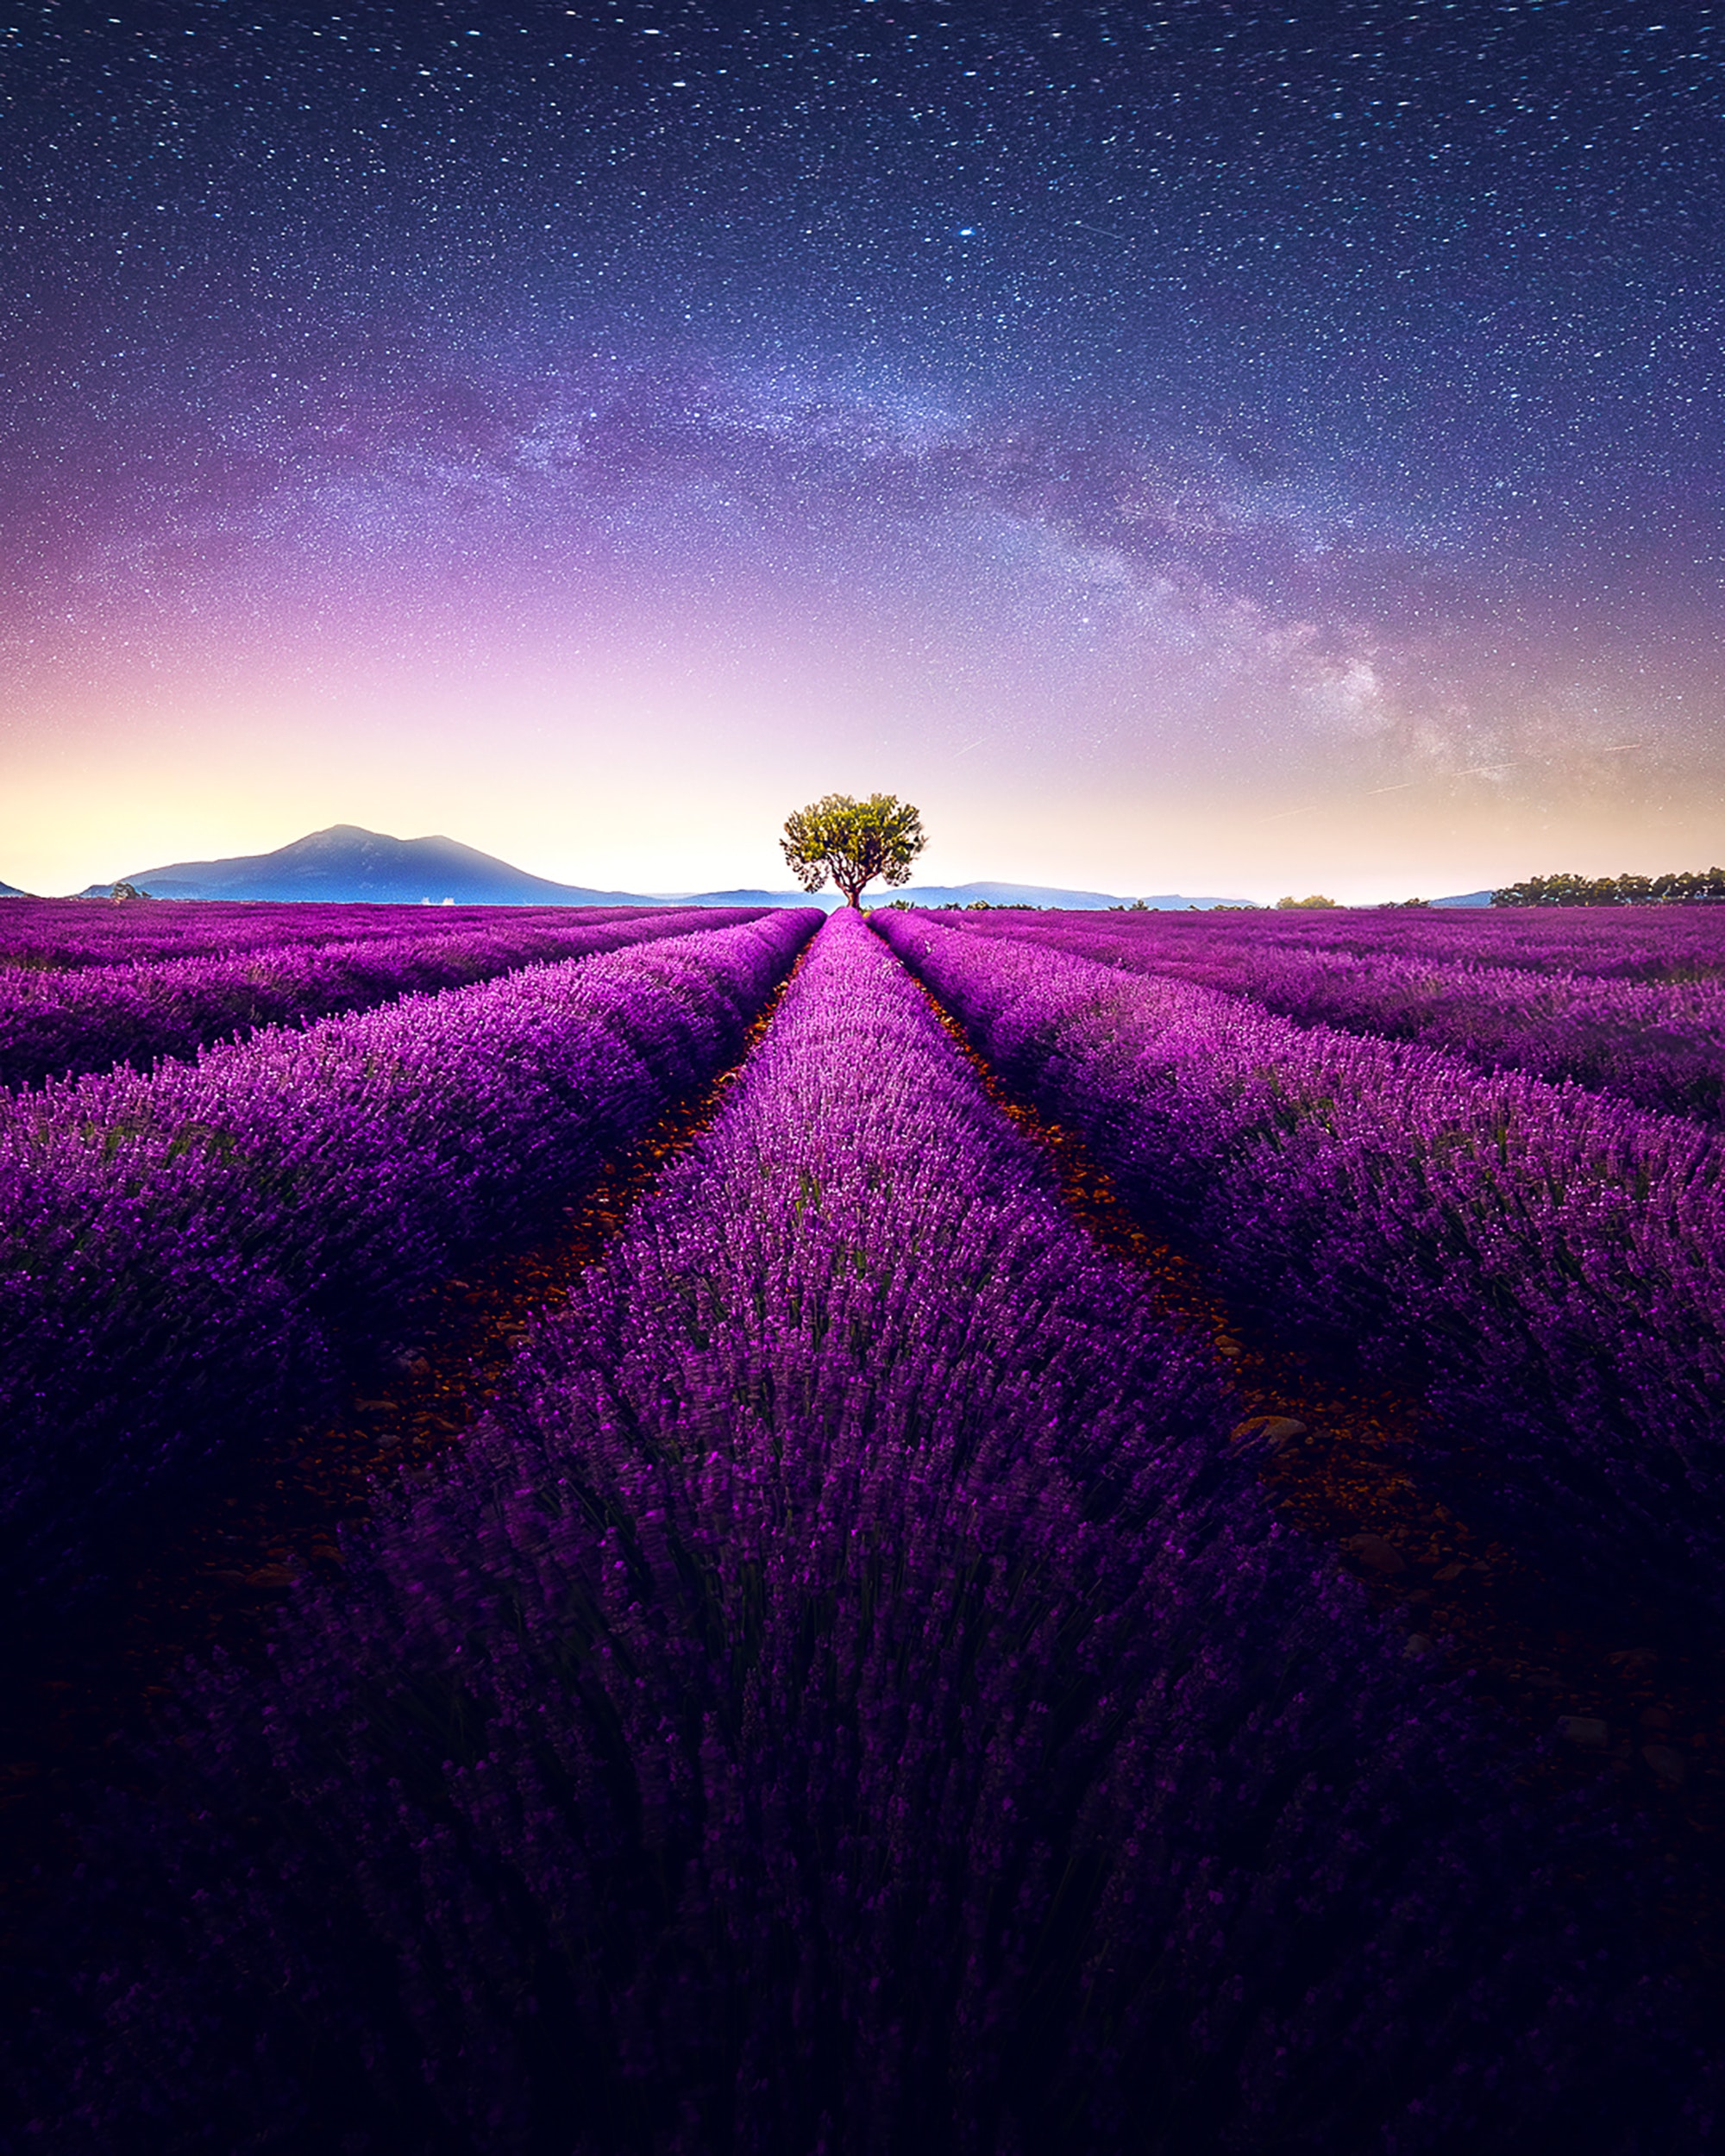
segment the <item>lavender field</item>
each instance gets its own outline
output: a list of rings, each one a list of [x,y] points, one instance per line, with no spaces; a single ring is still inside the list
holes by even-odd
[[[1702,2156],[1721,2132],[1725,1545],[1725,908],[1546,920],[797,912],[406,917],[405,909],[73,907],[0,912],[0,1213],[8,1692],[9,2130],[28,2148],[373,2156],[1445,2156],[1452,2150]]]
[[[210,931],[178,906],[179,928],[136,927],[122,906],[91,928],[67,905],[22,900],[21,933],[0,956],[0,1086],[14,1087],[127,1065],[147,1069],[159,1057],[189,1057],[201,1047],[271,1025],[292,1024],[494,977],[527,964],[582,956],[683,931],[754,918],[754,910],[583,910],[574,918],[562,909],[461,909],[462,916],[405,907],[210,907],[241,918]],[[322,931],[280,917],[309,911],[325,916]]]

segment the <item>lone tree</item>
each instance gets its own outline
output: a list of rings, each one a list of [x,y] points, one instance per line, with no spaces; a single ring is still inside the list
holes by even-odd
[[[831,794],[788,817],[781,847],[786,860],[807,893],[818,892],[830,877],[851,908],[859,908],[862,891],[877,875],[891,886],[902,886],[909,881],[912,863],[925,844],[918,809],[888,794],[875,794],[861,802],[844,794]]]

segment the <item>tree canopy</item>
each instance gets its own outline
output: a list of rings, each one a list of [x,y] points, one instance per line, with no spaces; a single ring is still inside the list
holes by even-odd
[[[805,890],[812,894],[830,879],[851,907],[859,907],[862,891],[877,876],[891,886],[901,886],[909,881],[912,864],[925,843],[918,809],[890,794],[875,793],[862,802],[844,794],[830,794],[787,817],[781,850]]]
[[[1725,870],[1716,866],[1705,870],[1667,873],[1655,877],[1630,874],[1595,878],[1568,872],[1538,877],[1494,891],[1490,902],[1496,907],[1539,906],[1622,906],[1725,899]]]

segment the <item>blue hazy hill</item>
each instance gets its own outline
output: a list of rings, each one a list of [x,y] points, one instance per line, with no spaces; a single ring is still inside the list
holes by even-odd
[[[984,881],[956,887],[909,886],[898,890],[879,887],[865,893],[865,906],[872,907],[899,899],[918,906],[968,906],[982,900],[994,906],[1021,906],[1065,910],[1101,910],[1133,902],[1116,894],[1050,887]],[[840,895],[827,890],[811,896],[801,892],[747,889],[677,895],[676,903],[706,906],[819,906],[831,912],[844,902]],[[1164,893],[1142,900],[1151,910],[1207,909],[1221,905],[1245,905],[1250,901]]]
[[[565,885],[536,876],[443,836],[404,840],[340,824],[262,855],[172,864],[129,874],[123,880],[158,898],[405,903],[450,899],[458,904],[554,906],[649,906],[657,902],[641,894]],[[92,885],[80,896],[104,896],[110,886]]]

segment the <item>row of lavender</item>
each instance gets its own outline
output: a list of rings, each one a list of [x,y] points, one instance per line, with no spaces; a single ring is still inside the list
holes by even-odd
[[[83,1915],[56,1927],[80,1996],[29,2040],[41,2128],[62,2151],[189,2156],[329,2145],[417,2156],[807,2156],[940,2149],[961,2156],[1174,2156],[1698,2148],[1679,2001],[1637,1976],[1625,1917],[1633,1852],[1521,1812],[1508,1768],[1466,1705],[1403,1653],[1323,1555],[1275,1525],[1226,1438],[1232,1409],[1204,1354],[1066,1219],[1044,1165],[989,1104],[925,1000],[856,915],[830,920],[714,1125],[525,1351],[511,1397],[461,1454],[348,1543],[348,1580],[298,1597],[266,1674],[204,1677],[165,1756],[166,1798],[117,1820]]]
[[[235,953],[72,968],[0,970],[0,1086],[14,1087],[128,1064],[143,1069],[162,1056],[192,1056],[200,1047],[270,1025],[298,1024],[344,1011],[362,1009],[416,992],[435,992],[494,977],[523,965],[554,962],[755,918],[759,909],[588,912],[570,909],[476,909],[453,927],[445,914],[433,931],[417,924],[392,935],[311,941],[315,923],[296,941],[247,947]],[[358,909],[309,907],[302,913],[348,915]]]
[[[436,908],[402,904],[194,900],[109,903],[19,897],[0,903],[0,968],[60,969],[218,956],[294,946],[437,934],[497,919],[505,910],[516,919],[555,922],[567,910],[560,907],[507,908],[483,906]],[[586,921],[629,918],[656,908],[618,907],[580,909]]]
[[[1088,917],[1100,926],[1130,927],[1164,937],[1171,950],[1226,924],[1249,932],[1256,942],[1298,950],[1320,948],[1375,956],[1391,953],[1438,962],[1569,971],[1591,977],[1655,981],[1725,977],[1725,903],[1659,908],[1587,908],[1541,910],[1352,908],[1257,912],[1250,914],[1140,913],[1128,910]]]
[[[1267,930],[1258,918],[1138,919],[978,915],[961,917],[970,931],[1044,943],[1094,961],[1240,993],[1305,1025],[1321,1024],[1458,1053],[1485,1069],[1519,1069],[1552,1081],[1572,1080],[1653,1109],[1719,1122],[1725,1109],[1725,906],[1705,919],[1713,934],[1685,929],[1684,950],[1709,949],[1716,970],[1692,978],[1650,981],[1531,963],[1528,948],[1509,966],[1399,950],[1393,935],[1375,944],[1368,930],[1354,929],[1346,947]],[[1588,950],[1609,965],[1622,960],[1624,950],[1571,930],[1559,947],[1569,959]],[[1461,948],[1496,956],[1496,938],[1460,938]]]
[[[23,1588],[75,1573],[126,1506],[206,1452],[327,1399],[351,1345],[404,1295],[457,1268],[466,1253],[531,1225],[681,1094],[721,1065],[819,917],[783,912],[746,924],[564,963],[208,1050],[197,1063],[90,1077],[0,1102],[0,1550],[7,1576]]]
[[[1725,1393],[1725,1143],[1710,1131],[1608,1098],[1507,1073],[1487,1075],[1427,1049],[1308,1029],[1212,989],[1123,971],[1029,942],[986,938],[905,913],[880,917],[889,940],[970,1030],[979,1047],[1053,1115],[1085,1133],[1146,1218],[1189,1238],[1230,1294],[1283,1337],[1422,1388],[1458,1450],[1452,1470],[1484,1476],[1528,1537],[1565,1541],[1569,1553],[1716,1608],[1725,1540],[1725,1457],[1717,1404]]]

